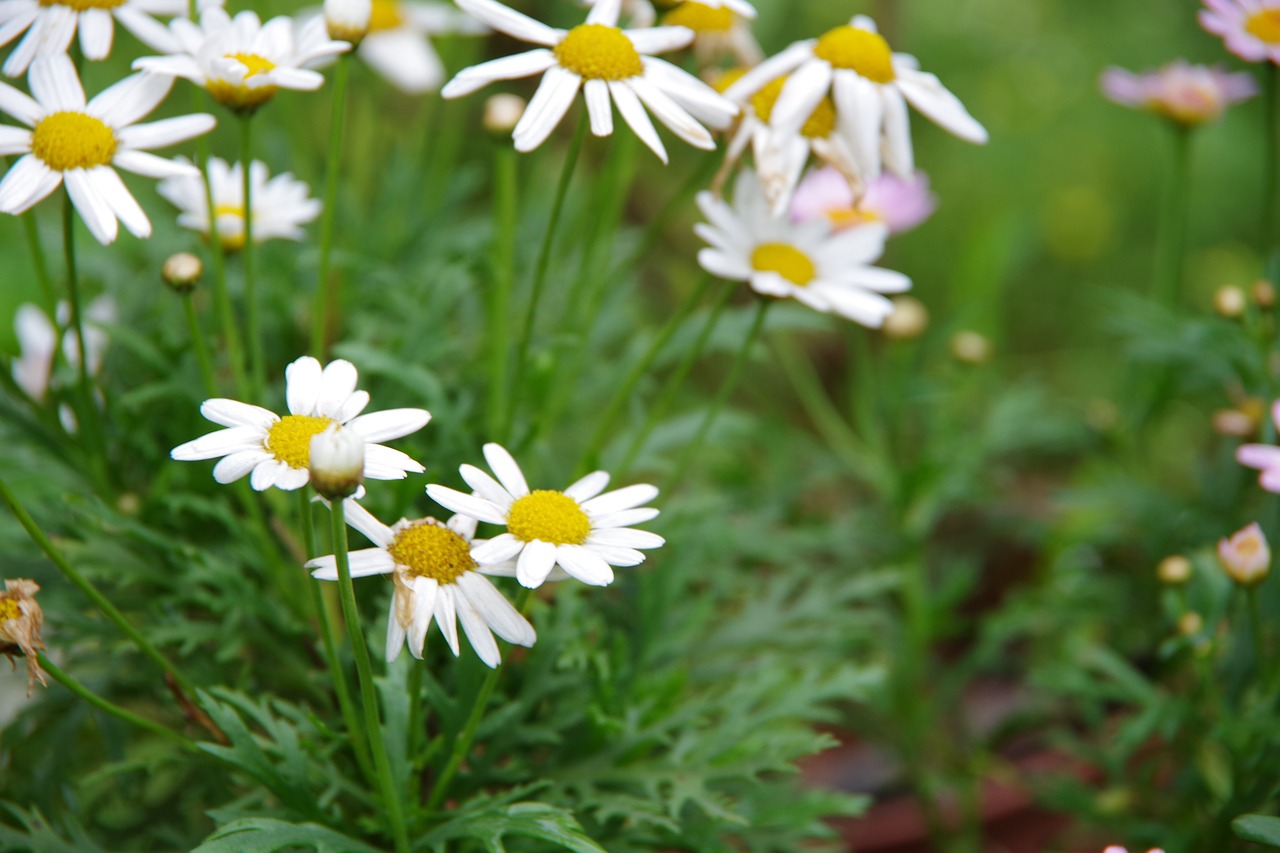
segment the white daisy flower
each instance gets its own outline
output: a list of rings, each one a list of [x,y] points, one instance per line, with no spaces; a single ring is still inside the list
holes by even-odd
[[[541,83],[513,134],[516,149],[525,153],[539,146],[563,117],[582,88],[594,136],[609,136],[613,130],[612,103],[639,138],[666,163],[667,153],[647,113],[646,108],[678,136],[698,148],[715,149],[711,135],[690,112],[716,127],[726,126],[738,108],[695,77],[672,64],[650,55],[686,46],[693,40],[693,32],[683,27],[662,27],[625,31],[616,26],[621,0],[601,0],[591,9],[585,23],[567,31],[551,28],[492,0],[457,0],[459,6],[492,28],[543,47],[462,70],[441,91],[447,99],[469,94],[492,82],[543,74]]]
[[[317,218],[322,210],[321,201],[309,197],[307,184],[286,173],[269,178],[267,166],[259,161],[253,161],[250,170],[252,207],[252,233],[255,244],[275,238],[299,241],[305,238],[303,225]],[[243,200],[242,163],[231,165],[216,157],[209,160],[208,189],[212,196],[219,240],[224,250],[231,251],[243,248],[245,211]],[[211,235],[205,179],[198,173],[160,181],[157,191],[180,210],[178,225],[201,233],[206,239]]]
[[[471,495],[436,484],[427,486],[427,494],[439,504],[476,520],[506,526],[507,531],[472,548],[472,557],[493,574],[507,574],[510,568],[499,565],[514,560],[514,575],[524,587],[535,588],[547,580],[557,565],[569,576],[591,585],[604,586],[614,581],[611,566],[634,566],[644,561],[645,555],[638,550],[660,547],[665,541],[659,535],[627,527],[657,517],[657,509],[641,506],[656,497],[658,489],[650,485],[635,485],[601,494],[610,479],[605,471],[592,472],[562,491],[529,489],[520,467],[503,447],[491,442],[483,447],[485,456],[497,479],[471,465],[461,465],[460,474],[476,493]]]
[[[471,554],[476,521],[458,514],[444,524],[433,518],[400,521],[388,528],[352,499],[345,502],[346,522],[366,536],[376,547],[349,552],[351,577],[392,573],[395,587],[388,620],[386,661],[393,662],[407,642],[412,656],[422,660],[426,634],[434,618],[453,653],[459,655],[458,621],[478,656],[492,669],[501,661],[494,634],[514,644],[529,647],[536,642],[536,632],[522,614],[495,588]],[[335,556],[331,555],[311,560],[305,566],[320,580],[338,580]]]
[[[60,300],[56,307],[56,326],[39,306],[28,303],[20,305],[15,313],[14,328],[20,354],[11,364],[12,376],[20,388],[35,401],[42,402],[46,397],[53,382],[54,357],[60,340],[64,357],[69,364],[79,364],[79,350],[76,334],[69,326],[71,319],[70,304]],[[116,322],[116,305],[110,296],[102,295],[91,301],[85,310],[83,330],[88,357],[86,363],[90,375],[97,375],[101,369],[108,342],[107,332],[102,327]]]
[[[432,36],[452,34],[479,35],[489,31],[481,23],[450,5],[422,0],[373,0],[369,31],[357,49],[356,55],[374,70],[403,92],[413,95],[437,90],[444,79],[445,69],[430,40]]]
[[[31,65],[28,82],[34,98],[0,82],[0,109],[32,129],[0,125],[0,155],[23,154],[0,182],[0,213],[21,214],[45,198],[65,182],[70,198],[94,237],[106,245],[118,235],[118,220],[137,237],[150,236],[151,224],[112,166],[156,179],[193,173],[193,166],[146,153],[147,149],[169,146],[210,131],[216,120],[208,114],[187,115],[144,124],[134,124],[157,107],[171,88],[171,80],[147,74],[135,74],[108,88],[86,103],[85,94],[71,60],[64,55],[37,58]]]
[[[888,231],[882,223],[868,223],[833,234],[830,223],[822,218],[797,224],[788,217],[773,217],[758,181],[748,169],[738,176],[732,206],[704,190],[696,200],[709,222],[695,225],[696,233],[712,247],[701,250],[697,258],[704,269],[725,279],[749,282],[752,289],[765,296],[794,299],[820,312],[833,312],[868,327],[879,328],[894,306],[883,294],[908,291],[911,279],[898,272],[868,265],[882,254]]]
[[[4,63],[3,72],[12,78],[23,75],[35,57],[66,54],[78,30],[80,51],[87,60],[105,59],[111,51],[114,34],[113,20],[117,20],[142,42],[153,50],[168,51],[175,48],[174,40],[165,25],[155,20],[154,15],[174,16],[185,14],[188,0],[0,0],[0,46],[7,44],[25,32],[26,34]]]
[[[346,360],[335,360],[323,368],[313,357],[301,357],[286,368],[286,397],[290,414],[281,417],[263,408],[227,399],[209,399],[201,405],[202,416],[226,428],[173,448],[170,457],[181,462],[220,458],[212,474],[219,483],[231,483],[249,474],[251,487],[259,491],[273,487],[293,491],[308,484],[311,438],[335,423],[353,430],[366,441],[364,478],[383,480],[404,479],[408,472],[421,473],[425,468],[405,454],[377,443],[402,437],[423,428],[431,417],[427,410],[405,408],[360,415],[369,401],[368,392],[356,390],[357,369]]]
[[[323,83],[323,75],[305,66],[351,49],[349,43],[329,39],[323,17],[316,16],[300,26],[287,16],[276,17],[263,24],[255,12],[242,11],[233,18],[220,6],[210,6],[202,11],[199,25],[184,18],[173,19],[169,27],[178,47],[169,55],[140,58],[134,61],[133,68],[187,79],[206,89],[220,103],[235,111],[251,112],[267,101],[281,88],[308,91],[318,89]]]
[[[653,25],[656,19],[656,14],[653,4],[646,0],[623,0],[622,7],[622,13],[628,16],[633,27],[649,27]],[[726,8],[738,15],[748,19],[755,19],[756,11],[752,4],[746,0],[698,0],[702,5],[715,9]],[[595,6],[600,0],[584,0],[583,6]]]
[[[836,109],[838,130],[857,160],[859,175],[868,181],[880,174],[882,165],[904,178],[914,170],[907,106],[908,102],[931,120],[958,137],[978,144],[987,142],[987,131],[969,114],[959,100],[932,75],[919,70],[917,59],[907,54],[894,54],[869,17],[855,16],[849,25],[834,28],[819,38],[798,42],[750,71],[725,92],[728,97],[740,101],[754,94],[771,81],[789,74],[772,114],[772,125],[780,134],[796,135],[816,107],[830,92]]]
[[[764,54],[748,23],[756,14],[754,7],[742,0],[723,2],[716,0],[685,0],[663,16],[663,24],[669,26],[684,26],[694,31],[693,48],[698,61],[703,66],[714,64],[722,55],[729,55],[737,65],[752,67],[764,60]]]

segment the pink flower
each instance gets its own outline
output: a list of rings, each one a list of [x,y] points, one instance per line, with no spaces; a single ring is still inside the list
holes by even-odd
[[[1280,0],[1203,0],[1207,8],[1200,11],[1199,22],[1209,32],[1222,37],[1228,50],[1246,61],[1257,62],[1268,60],[1274,63],[1280,63]]]
[[[1104,849],[1103,853],[1128,853],[1126,848],[1116,845],[1112,845]],[[1158,848],[1154,848],[1147,852],[1150,853],[1164,853],[1163,849]]]
[[[1253,97],[1257,90],[1253,77],[1246,73],[1229,73],[1221,69],[1189,64],[1184,60],[1178,60],[1155,71],[1139,74],[1113,67],[1104,71],[1101,80],[1102,89],[1107,98],[1122,105],[1152,112],[1184,125],[1196,125],[1217,120],[1228,105]]]
[[[837,231],[873,221],[883,222],[891,233],[901,233],[919,225],[933,213],[937,205],[937,199],[929,190],[928,177],[922,172],[916,170],[908,180],[886,172],[870,182],[861,199],[856,199],[847,178],[836,169],[830,166],[810,170],[797,188],[791,206],[792,221],[801,222],[826,217]]]
[[[1223,569],[1234,582],[1243,586],[1253,586],[1264,580],[1269,571],[1271,555],[1267,541],[1259,525],[1253,522],[1227,539],[1220,540],[1218,544],[1218,554],[1220,563]]]
[[[1243,465],[1261,470],[1259,481],[1263,489],[1280,494],[1280,447],[1261,444],[1246,444],[1238,448],[1236,454],[1237,461]],[[1280,401],[1276,401],[1272,409],[1273,420],[1280,425]]]

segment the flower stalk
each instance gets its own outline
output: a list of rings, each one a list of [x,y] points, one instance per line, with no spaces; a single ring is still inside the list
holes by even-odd
[[[350,54],[344,53],[338,57],[334,76],[329,147],[326,152],[325,182],[321,225],[316,289],[312,317],[311,353],[321,360],[325,358],[336,310],[341,301],[339,280],[330,281],[330,272],[339,170],[342,162],[346,93],[349,74]]]

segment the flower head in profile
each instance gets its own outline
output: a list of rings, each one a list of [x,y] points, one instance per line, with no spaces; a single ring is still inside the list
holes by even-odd
[[[744,0],[684,0],[664,15],[663,24],[667,26],[683,26],[695,32],[693,44],[694,52],[701,66],[713,64],[722,56],[728,56],[735,64],[748,67],[757,65],[764,59],[764,55],[752,31],[749,23],[757,14],[753,6]]]
[[[1222,37],[1228,51],[1247,61],[1280,63],[1280,0],[1204,0],[1204,8],[1199,13],[1199,20],[1202,27],[1209,32]]]
[[[476,520],[458,514],[444,524],[433,518],[403,519],[388,528],[352,499],[344,504],[346,521],[375,545],[349,554],[351,577],[384,574],[393,575],[394,590],[388,622],[386,661],[395,661],[406,642],[414,658],[422,659],[425,638],[432,621],[437,623],[454,655],[459,655],[458,621],[479,658],[490,667],[497,667],[501,657],[493,633],[515,645],[533,646],[537,634],[522,614],[510,604],[486,577],[471,552]],[[306,565],[317,579],[338,580],[336,559],[331,555],[311,560]]]
[[[659,510],[643,506],[659,493],[652,485],[633,485],[601,494],[610,481],[607,472],[594,471],[563,490],[530,489],[518,464],[503,447],[494,443],[484,445],[484,454],[497,479],[471,465],[462,465],[459,472],[475,494],[467,494],[441,485],[429,485],[426,492],[435,502],[471,519],[505,526],[507,531],[472,548],[471,556],[491,574],[512,573],[524,587],[536,588],[551,577],[554,568],[564,571],[556,577],[571,577],[594,586],[606,586],[615,579],[611,566],[636,566],[646,558],[640,550],[660,547],[665,542],[659,535],[629,527],[656,517]]]
[[[1230,73],[1220,68],[1189,64],[1183,59],[1156,70],[1140,74],[1113,67],[1104,71],[1101,80],[1102,89],[1107,98],[1121,105],[1152,112],[1182,125],[1193,126],[1217,120],[1228,106],[1250,98],[1257,93],[1256,83],[1247,72]]]
[[[120,222],[137,237],[147,237],[152,233],[150,221],[113,167],[159,179],[196,172],[189,164],[147,153],[149,149],[170,146],[210,131],[216,122],[207,114],[186,115],[143,124],[136,123],[159,105],[171,88],[170,79],[139,73],[120,81],[88,101],[71,60],[62,54],[34,60],[28,79],[33,98],[0,82],[0,109],[28,127],[0,126],[0,155],[22,155],[0,182],[0,212],[21,215],[65,183],[70,198],[93,236],[104,245],[115,240]]]
[[[43,623],[43,612],[33,596],[41,589],[34,581],[26,579],[6,579],[4,592],[0,592],[0,654],[6,655],[13,664],[15,655],[25,656],[28,674],[28,696],[37,680],[43,685],[47,685],[47,676],[37,660],[38,653],[45,648],[41,635]]]
[[[1220,564],[1228,576],[1236,583],[1242,586],[1253,586],[1263,581],[1269,572],[1271,555],[1267,541],[1259,525],[1255,521],[1229,537],[1218,542],[1218,555]]]
[[[791,218],[799,223],[825,217],[837,231],[869,222],[883,222],[891,235],[911,230],[927,219],[936,210],[937,198],[930,190],[927,176],[918,170],[906,179],[887,172],[869,182],[861,197],[856,198],[847,178],[832,166],[810,170],[797,187],[791,206]]]
[[[1280,447],[1263,444],[1246,444],[1238,448],[1236,454],[1237,461],[1243,465],[1261,470],[1259,481],[1263,489],[1280,494]],[[1280,399],[1272,405],[1272,419],[1280,426]]]
[[[651,55],[684,47],[693,40],[693,32],[683,27],[660,27],[625,31],[617,26],[621,0],[601,0],[593,6],[585,23],[566,31],[550,27],[492,0],[458,0],[458,5],[484,23],[515,38],[541,46],[536,49],[464,69],[443,88],[442,96],[452,98],[469,94],[493,82],[542,74],[542,81],[513,133],[516,149],[525,153],[538,147],[557,126],[582,89],[593,135],[606,137],[613,132],[613,105],[640,139],[666,163],[667,153],[650,119],[649,112],[684,141],[706,151],[715,148],[711,135],[699,120],[717,127],[725,127],[738,108],[697,78],[670,63]]]
[[[230,164],[216,157],[209,159],[207,196],[205,179],[199,173],[163,180],[157,187],[158,192],[180,210],[178,224],[209,238],[211,233],[207,197],[212,196],[219,240],[225,251],[242,249],[245,241],[242,163]],[[254,161],[250,167],[252,235],[255,243],[277,238],[299,241],[306,237],[302,226],[319,217],[322,207],[321,202],[308,196],[308,186],[288,172],[270,178],[266,163]]]
[[[772,111],[771,124],[782,135],[796,135],[825,97],[830,97],[835,107],[837,130],[855,156],[859,177],[867,181],[880,174],[883,165],[900,176],[909,176],[914,169],[907,103],[952,134],[976,144],[987,141],[987,131],[970,115],[958,99],[933,76],[920,70],[916,59],[908,54],[894,54],[869,17],[855,16],[849,24],[834,28],[816,39],[799,42],[751,70],[725,92],[729,98],[741,102],[777,79],[789,74]]]
[[[65,55],[78,32],[80,53],[88,60],[103,60],[110,54],[114,35],[114,22],[117,21],[148,47],[162,52],[172,50],[175,45],[167,28],[153,17],[183,15],[187,10],[187,0],[0,0],[0,47],[21,35],[25,35],[4,63],[3,73],[11,77],[22,76],[37,56]]]
[[[249,474],[251,487],[259,491],[274,487],[293,491],[308,484],[311,440],[334,424],[352,430],[366,442],[363,477],[381,480],[403,479],[409,472],[421,473],[425,468],[405,454],[377,443],[398,438],[420,430],[431,419],[428,411],[409,407],[361,415],[370,398],[367,392],[356,390],[357,371],[349,361],[335,360],[323,368],[315,358],[301,357],[286,368],[286,394],[289,414],[282,417],[260,407],[228,399],[209,399],[201,405],[201,414],[224,428],[174,448],[170,457],[181,462],[220,458],[212,474],[219,483],[231,483]]]
[[[832,312],[866,326],[879,328],[894,306],[883,294],[908,291],[912,282],[901,273],[868,265],[882,254],[888,230],[882,223],[867,223],[834,234],[828,221],[819,219],[797,224],[788,217],[773,217],[758,181],[748,169],[737,178],[732,205],[704,190],[696,200],[708,221],[695,226],[696,233],[711,246],[700,251],[697,259],[705,270],[729,280],[749,282],[752,289],[763,296],[793,299],[821,312]]]
[[[182,17],[169,23],[177,47],[168,55],[139,58],[132,66],[137,69],[189,80],[206,89],[215,100],[234,111],[249,114],[268,101],[280,89],[311,91],[321,87],[324,77],[307,66],[311,63],[342,53],[350,48],[350,43],[329,39],[323,17],[318,16],[301,25],[284,16],[273,18],[264,24],[254,12],[242,11],[233,18],[220,6],[212,5],[202,11],[199,25]]]

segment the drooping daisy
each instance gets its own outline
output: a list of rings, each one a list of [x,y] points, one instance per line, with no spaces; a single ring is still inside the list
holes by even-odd
[[[665,541],[658,535],[627,526],[656,518],[659,510],[641,506],[656,497],[658,489],[650,485],[634,485],[601,494],[610,478],[604,471],[592,472],[562,491],[530,490],[518,464],[503,447],[492,442],[484,446],[485,457],[498,480],[472,465],[461,465],[460,474],[475,492],[474,496],[436,484],[428,485],[427,494],[439,504],[476,520],[506,526],[507,531],[473,548],[471,557],[484,566],[515,560],[515,577],[524,587],[535,588],[541,585],[558,565],[569,576],[594,586],[608,585],[615,578],[611,566],[633,566],[645,561],[640,549],[659,548]]]
[[[1267,61],[1280,64],[1280,0],[1204,0],[1205,9],[1201,10],[1198,16],[1202,27],[1209,32],[1222,37],[1228,50],[1246,61],[1254,62]]]
[[[640,139],[666,163],[666,151],[647,113],[646,108],[674,133],[697,148],[714,149],[713,137],[691,113],[714,125],[726,126],[738,108],[697,78],[652,54],[688,46],[694,33],[683,27],[662,27],[625,31],[617,27],[620,0],[601,0],[591,9],[585,23],[567,31],[551,28],[492,0],[457,0],[460,7],[494,29],[543,47],[464,69],[445,86],[441,94],[448,99],[463,96],[496,81],[543,74],[542,81],[513,134],[516,149],[525,153],[538,147],[562,119],[580,89],[584,94],[593,135],[609,136],[613,129],[612,104]]]
[[[302,226],[318,217],[322,207],[320,200],[308,197],[308,186],[288,172],[269,178],[267,165],[255,160],[250,169],[252,207],[252,233],[255,244],[272,238],[301,240],[306,236]],[[209,161],[208,190],[212,195],[219,239],[225,250],[238,250],[244,246],[244,218],[242,163],[230,164],[216,157]],[[197,175],[163,180],[157,187],[158,192],[180,210],[177,224],[209,237],[210,227],[205,181],[197,171]]]
[[[94,237],[106,245],[118,235],[118,221],[139,238],[152,233],[149,220],[112,166],[156,179],[193,173],[192,166],[146,153],[147,149],[169,146],[210,131],[216,120],[208,114],[187,115],[144,124],[134,124],[157,107],[171,88],[171,79],[145,74],[132,75],[88,101],[71,60],[65,54],[39,58],[32,63],[28,79],[33,98],[0,82],[0,109],[32,129],[0,125],[0,155],[23,154],[0,182],[0,212],[20,215],[65,183],[72,201]]]
[[[357,432],[366,442],[364,477],[382,480],[403,479],[409,472],[421,473],[425,468],[405,454],[377,443],[402,437],[423,428],[431,417],[427,410],[405,408],[360,415],[369,401],[368,392],[356,390],[357,370],[349,361],[335,360],[323,368],[314,357],[301,357],[286,368],[286,396],[290,414],[281,417],[263,408],[227,399],[209,399],[201,405],[201,414],[224,428],[174,448],[170,457],[181,462],[220,458],[212,474],[219,483],[231,483],[249,474],[251,487],[259,491],[274,487],[293,491],[309,483],[310,440],[334,423]]]
[[[113,19],[118,21],[143,43],[156,51],[174,50],[175,44],[167,28],[152,16],[158,15],[171,16],[185,14],[188,0],[0,0],[0,46],[7,44],[21,34],[26,33],[5,62],[2,70],[9,77],[22,76],[35,57],[65,54],[78,30],[80,51],[87,60],[100,60],[109,56],[114,36]]]
[[[307,91],[318,89],[323,83],[323,75],[305,66],[350,49],[348,42],[330,40],[323,17],[317,16],[300,25],[285,16],[273,18],[264,24],[254,12],[242,11],[233,18],[220,6],[210,6],[202,12],[199,25],[182,17],[170,22],[170,31],[178,46],[170,55],[139,58],[133,63],[133,68],[187,79],[206,89],[220,103],[235,111],[249,113],[266,103],[280,88]]]
[[[889,173],[883,174],[869,183],[861,197],[855,197],[845,176],[831,166],[810,170],[798,185],[790,209],[793,220],[800,222],[825,217],[837,231],[869,222],[883,221],[891,235],[910,230],[925,221],[936,210],[937,198],[930,191],[928,177],[918,169],[910,178],[904,179]]]
[[[839,26],[820,37],[797,43],[748,72],[725,93],[729,97],[740,102],[782,75],[790,75],[777,100],[770,122],[780,134],[796,134],[825,96],[831,95],[836,109],[838,129],[856,158],[860,176],[867,181],[881,173],[882,155],[885,167],[904,177],[914,171],[907,102],[931,120],[958,137],[974,143],[986,143],[987,131],[967,112],[961,102],[931,74],[920,71],[914,56],[893,53],[869,17],[855,16],[849,25]]]
[[[753,290],[765,296],[794,299],[818,311],[836,313],[863,325],[878,328],[892,309],[892,303],[881,294],[902,292],[910,288],[910,280],[902,273],[868,265],[882,254],[888,229],[881,223],[867,223],[833,235],[829,222],[820,219],[798,224],[787,217],[773,217],[758,182],[748,169],[743,171],[736,182],[732,207],[706,190],[696,200],[709,222],[695,226],[695,231],[712,246],[699,252],[698,259],[703,268],[726,279],[749,282]]]
[[[1216,121],[1229,105],[1248,99],[1257,93],[1256,83],[1247,72],[1231,73],[1219,68],[1191,64],[1183,60],[1178,60],[1151,72],[1138,74],[1116,67],[1109,68],[1102,74],[1101,87],[1107,98],[1122,105],[1155,113],[1182,125],[1191,126]]]
[[[713,64],[722,56],[728,55],[735,64],[749,67],[758,65],[765,57],[747,21],[756,17],[756,9],[744,0],[735,0],[731,3],[718,0],[685,0],[663,16],[663,24],[669,26],[684,26],[694,31],[693,48],[699,63],[703,66]]]
[[[430,40],[434,36],[454,34],[463,35],[480,35],[488,29],[475,19],[460,12],[451,5],[423,0],[373,0],[369,31],[357,48],[356,55],[405,94],[417,94],[437,90],[444,79],[445,69]]]
[[[349,552],[351,577],[392,573],[395,587],[390,609],[386,647],[386,662],[393,662],[407,643],[412,656],[422,660],[426,634],[434,619],[455,656],[459,654],[458,621],[479,658],[492,669],[500,663],[500,652],[492,634],[517,645],[529,647],[536,642],[536,632],[522,614],[493,586],[471,554],[476,520],[457,514],[444,524],[433,518],[400,521],[388,528],[353,500],[345,501],[345,520],[373,543],[375,547]],[[338,580],[335,556],[331,555],[311,560],[305,566],[320,580]]]

